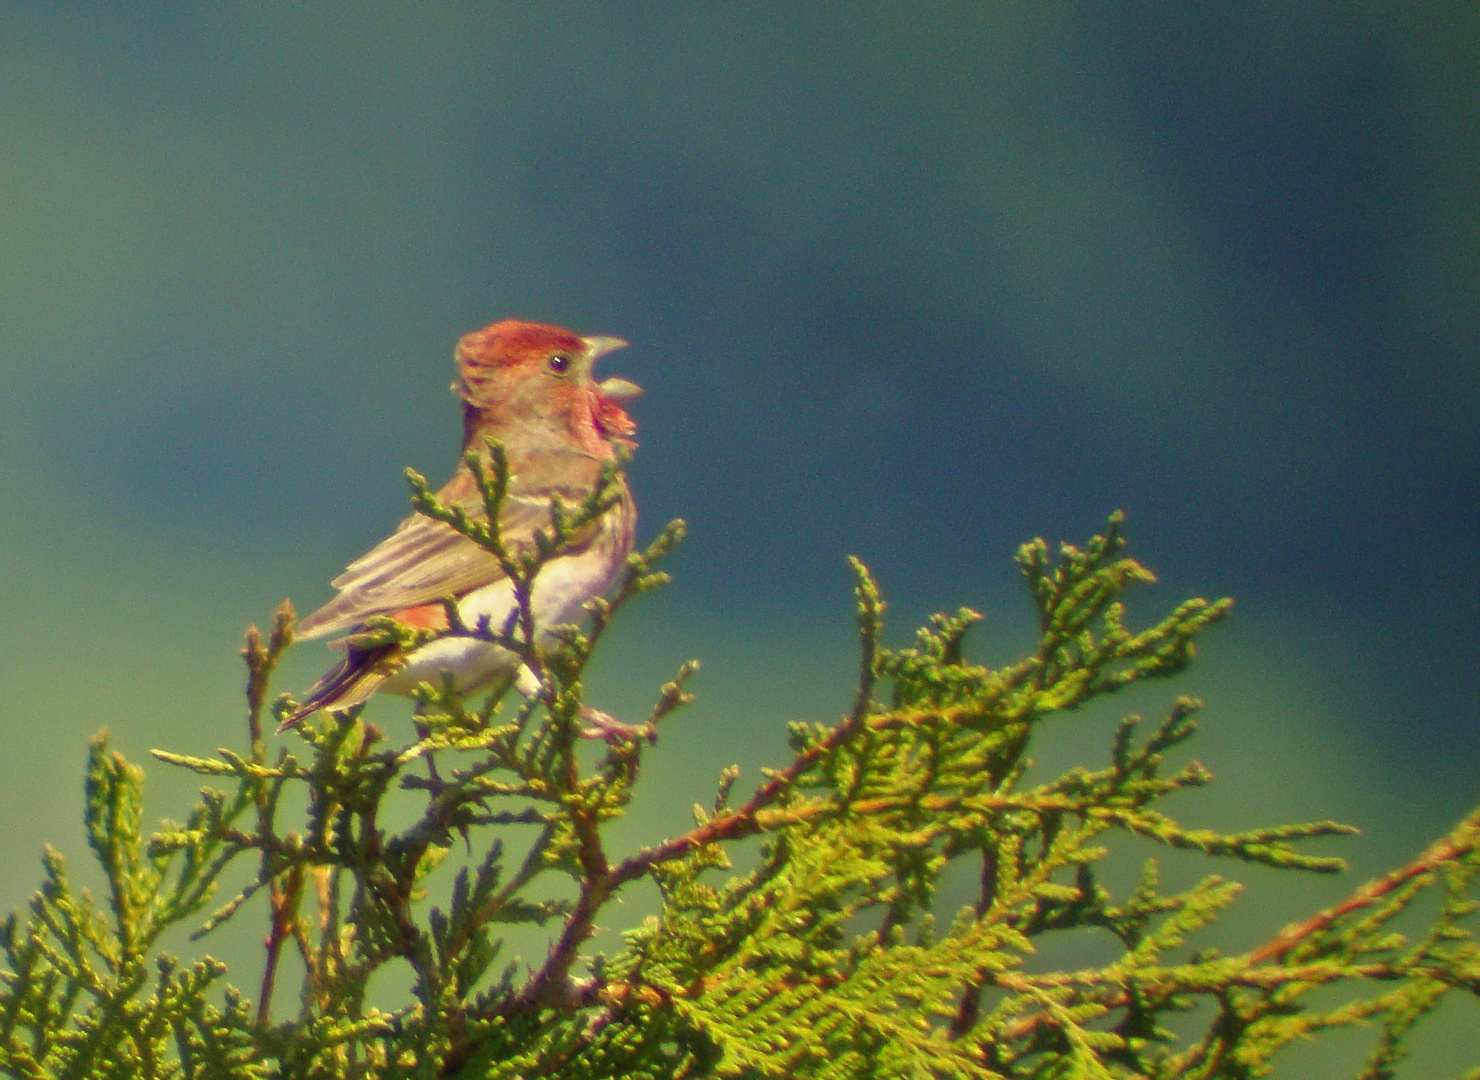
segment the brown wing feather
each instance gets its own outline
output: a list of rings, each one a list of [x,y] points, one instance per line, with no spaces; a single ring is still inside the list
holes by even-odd
[[[396,532],[350,565],[330,583],[339,590],[338,596],[297,624],[297,637],[305,639],[353,629],[372,617],[462,594],[495,582],[504,576],[496,557],[444,524],[418,514],[403,520]],[[599,474],[599,465],[582,456],[556,455],[567,468],[563,483],[551,483],[547,473],[557,471],[535,465],[514,474],[499,516],[502,535],[511,546],[529,543],[537,529],[550,527],[549,496],[557,493],[568,506],[583,499]],[[464,465],[438,496],[445,502],[461,506],[473,520],[487,520],[471,474]],[[581,548],[590,542],[590,535],[573,537],[570,548]],[[571,473],[588,484],[570,484]]]

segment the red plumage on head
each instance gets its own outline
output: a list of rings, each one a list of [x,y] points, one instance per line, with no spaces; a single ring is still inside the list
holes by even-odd
[[[495,403],[489,392],[498,383],[500,374],[511,368],[543,363],[552,353],[564,351],[579,352],[585,348],[585,342],[573,332],[557,326],[507,319],[466,334],[459,339],[455,352],[459,376],[452,388],[470,405],[481,406]]]
[[[521,435],[533,437],[558,429],[590,455],[604,460],[616,445],[632,447],[636,426],[621,405],[641,390],[623,380],[593,381],[590,360],[626,343],[614,338],[584,338],[559,326],[509,319],[463,335],[454,351],[459,375],[451,387],[464,401],[464,447],[478,447],[483,436],[496,433],[511,451]],[[552,360],[561,356],[578,368],[552,368]],[[619,384],[619,390],[606,391],[610,384]]]

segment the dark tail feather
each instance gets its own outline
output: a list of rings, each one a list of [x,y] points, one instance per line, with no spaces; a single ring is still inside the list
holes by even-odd
[[[364,650],[349,649],[343,659],[310,687],[303,702],[280,723],[279,732],[294,727],[307,717],[320,710],[340,711],[360,704],[367,700],[394,669],[395,665],[386,663],[398,649],[397,645],[390,644]]]

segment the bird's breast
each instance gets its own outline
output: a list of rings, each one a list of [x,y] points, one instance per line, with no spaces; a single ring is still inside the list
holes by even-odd
[[[557,625],[583,622],[587,601],[608,593],[620,575],[631,545],[630,534],[618,529],[582,550],[561,554],[546,564],[534,580],[531,605],[540,645],[550,645],[549,629]],[[417,648],[383,686],[387,692],[408,695],[423,681],[437,683],[450,675],[459,693],[469,693],[509,675],[518,664],[512,653],[483,639],[450,634]],[[461,622],[473,629],[485,624],[492,633],[501,633],[509,624],[516,605],[512,583],[507,578],[468,592],[457,601]]]

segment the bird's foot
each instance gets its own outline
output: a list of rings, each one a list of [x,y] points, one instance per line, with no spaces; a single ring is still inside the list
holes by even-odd
[[[652,724],[646,723],[635,725],[624,723],[607,713],[585,705],[580,712],[581,719],[588,725],[581,730],[581,736],[587,738],[601,738],[610,745],[615,746],[645,740],[650,744],[656,743],[656,734]]]

